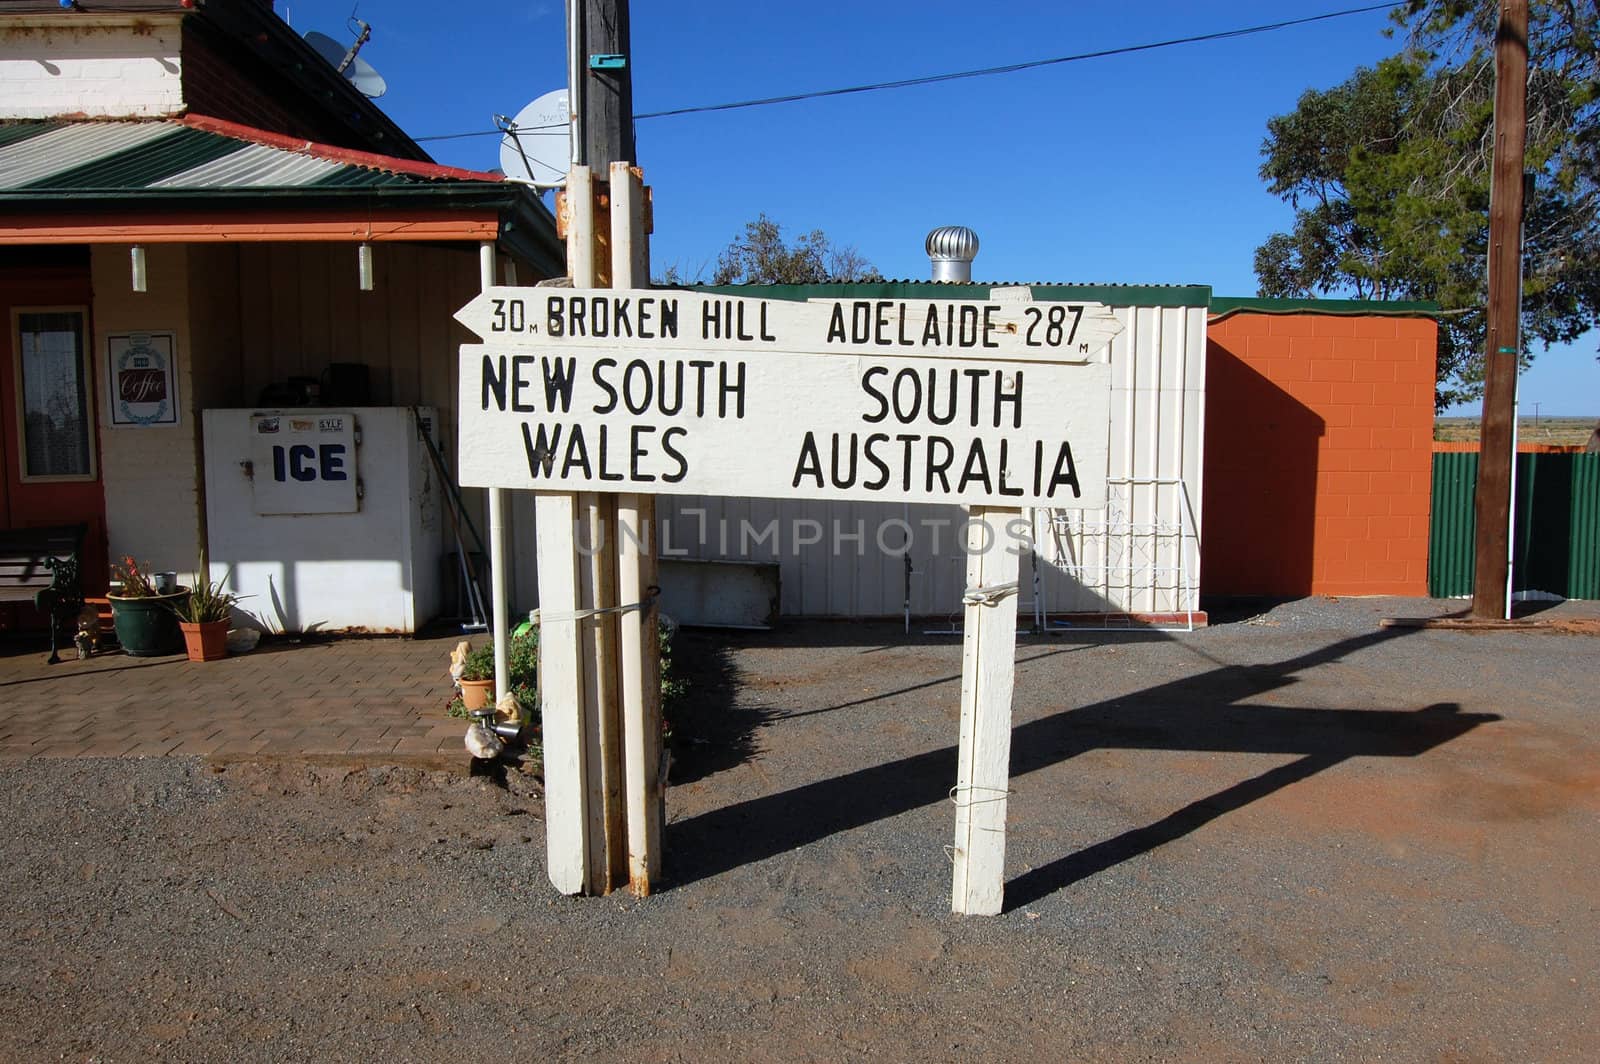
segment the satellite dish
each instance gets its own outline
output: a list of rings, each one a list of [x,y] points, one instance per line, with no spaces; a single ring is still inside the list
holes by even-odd
[[[386,81],[369,63],[355,55],[371,31],[363,24],[363,34],[352,47],[347,48],[328,36],[315,31],[305,33],[305,40],[361,93],[370,98],[381,97],[386,91]]]
[[[558,89],[541,96],[527,105],[510,121],[499,121],[504,132],[500,147],[500,167],[509,179],[542,184],[553,184],[564,178],[570,166],[570,114],[567,89]]]

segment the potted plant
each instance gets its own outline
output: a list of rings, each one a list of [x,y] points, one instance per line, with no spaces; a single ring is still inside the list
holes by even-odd
[[[465,660],[459,683],[464,708],[470,710],[483,708],[489,704],[495,676],[494,646],[491,641],[471,651]]]
[[[108,593],[117,639],[126,653],[136,656],[156,656],[176,653],[184,643],[174,606],[190,593],[185,587],[165,594],[158,593],[151,580],[148,562],[142,567],[129,556],[124,556],[120,565],[112,564],[112,574],[120,586],[115,593]]]
[[[490,641],[468,652],[462,663],[458,682],[461,692],[458,700],[452,700],[450,714],[464,717],[469,711],[486,707],[498,700],[494,689],[494,643]],[[536,712],[538,704],[537,683],[538,631],[530,625],[525,624],[513,632],[508,651],[508,668],[511,691],[528,713]]]
[[[185,642],[189,661],[210,661],[227,657],[227,635],[233,610],[239,596],[224,590],[223,583],[210,581],[203,560],[195,585],[172,606]]]

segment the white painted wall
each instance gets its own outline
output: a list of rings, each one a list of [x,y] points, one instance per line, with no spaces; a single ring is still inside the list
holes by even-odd
[[[180,60],[181,19],[156,16],[116,20],[81,17],[7,20],[0,35],[0,118],[45,118],[68,114],[92,117],[151,118],[181,113],[184,107]]]
[[[197,428],[190,321],[190,251],[185,245],[152,245],[147,248],[148,291],[140,293],[132,291],[129,247],[97,244],[91,250],[91,272],[94,291],[92,355],[97,386],[109,553],[114,563],[126,555],[161,570],[192,574],[199,562],[202,523],[198,483]],[[175,332],[179,418],[176,426],[112,426],[106,336],[135,331]]]

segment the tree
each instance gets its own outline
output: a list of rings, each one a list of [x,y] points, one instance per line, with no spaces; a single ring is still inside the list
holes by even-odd
[[[1297,297],[1325,295],[1434,300],[1442,306],[1437,403],[1441,407],[1480,395],[1486,285],[1487,220],[1493,110],[1493,35],[1497,5],[1490,0],[1413,0],[1395,11],[1408,39],[1402,52],[1328,90],[1308,90],[1292,113],[1269,120],[1261,173],[1270,190],[1297,208],[1292,232],[1274,234],[1256,251],[1255,266],[1262,295]],[[1548,343],[1574,339],[1600,321],[1600,187],[1600,63],[1593,48],[1596,0],[1535,0],[1530,32],[1528,168],[1535,178],[1525,224],[1523,326],[1526,337]]]
[[[755,221],[746,223],[743,238],[737,238],[719,255],[712,284],[798,284],[881,280],[881,275],[853,246],[839,245],[830,241],[820,229],[801,235],[791,246],[784,241],[779,224],[762,213]]]

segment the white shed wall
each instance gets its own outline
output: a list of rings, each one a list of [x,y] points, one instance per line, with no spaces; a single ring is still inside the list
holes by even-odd
[[[1124,329],[1110,347],[1113,383],[1110,447],[1111,504],[1104,510],[1042,512],[1034,515],[1044,608],[1049,612],[1167,613],[1198,609],[1206,315],[1204,307],[1117,307]],[[866,618],[900,615],[906,602],[905,524],[911,527],[910,610],[918,616],[958,615],[966,573],[957,530],[966,516],[960,507],[687,496],[658,496],[663,556],[777,562],[781,568],[781,612],[786,616]],[[1022,562],[1024,616],[1033,608],[1028,561]],[[775,521],[776,536],[765,535]]]

